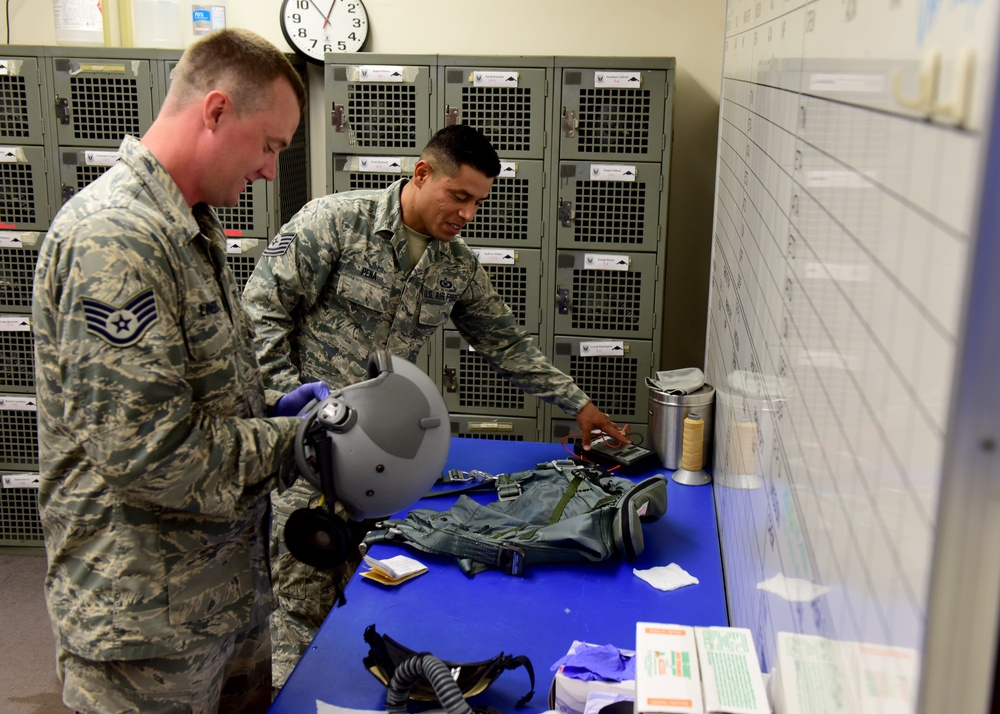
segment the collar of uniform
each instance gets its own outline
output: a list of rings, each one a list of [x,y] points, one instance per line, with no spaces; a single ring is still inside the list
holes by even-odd
[[[403,178],[386,188],[379,197],[376,208],[374,224],[374,231],[384,238],[390,240],[398,260],[408,250],[406,236],[404,228],[401,195],[402,189],[409,179]],[[434,255],[447,248],[443,241],[432,238],[427,247],[427,251]]]
[[[202,201],[191,208],[191,214],[196,223],[196,236],[200,232],[210,244],[215,246],[224,253],[226,252],[226,236],[222,224],[214,210]]]
[[[119,159],[131,169],[149,192],[168,221],[177,225],[181,228],[190,241],[199,233],[199,227],[179,188],[167,171],[151,152],[134,136],[126,136],[119,149]]]

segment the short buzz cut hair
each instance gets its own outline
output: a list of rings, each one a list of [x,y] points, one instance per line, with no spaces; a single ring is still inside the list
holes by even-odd
[[[242,28],[226,28],[208,34],[196,41],[185,51],[172,74],[166,104],[174,108],[184,106],[216,89],[228,92],[238,113],[252,113],[263,109],[271,99],[271,88],[275,80],[282,77],[288,81],[296,95],[300,112],[306,107],[306,90],[301,78],[286,56],[276,47],[258,34]]]
[[[459,124],[445,127],[434,134],[424,148],[420,157],[446,175],[453,176],[457,174],[463,165],[468,165],[491,179],[499,175],[501,167],[496,151],[487,138],[478,130],[470,126]]]

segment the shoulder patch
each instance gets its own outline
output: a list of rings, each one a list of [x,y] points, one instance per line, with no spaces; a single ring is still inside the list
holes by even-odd
[[[292,241],[295,237],[295,234],[288,233],[290,234],[281,234],[274,238],[263,252],[263,255],[271,255],[271,256],[284,254]]]
[[[87,331],[103,339],[114,347],[127,347],[136,344],[158,317],[153,289],[149,288],[139,293],[120,306],[114,306],[93,298],[83,297],[81,301],[85,315]]]

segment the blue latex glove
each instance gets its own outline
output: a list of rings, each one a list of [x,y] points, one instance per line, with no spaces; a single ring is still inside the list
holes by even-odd
[[[314,401],[320,401],[329,395],[330,391],[328,385],[322,381],[306,383],[280,398],[271,411],[270,416],[275,417],[298,416],[307,405]]]

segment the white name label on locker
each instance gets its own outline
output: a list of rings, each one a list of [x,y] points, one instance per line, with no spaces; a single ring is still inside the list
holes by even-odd
[[[633,165],[592,164],[590,168],[590,179],[595,180],[618,181],[635,181],[636,175],[636,167]]]
[[[376,66],[366,65],[359,68],[359,79],[363,82],[369,81],[386,82],[403,82],[403,66]]]
[[[473,86],[478,87],[489,87],[500,86],[517,87],[519,80],[519,73],[515,71],[509,72],[483,71],[473,71]]]
[[[23,242],[21,234],[17,232],[7,231],[0,231],[0,247],[16,247],[18,248],[23,247]]]
[[[240,239],[227,239],[226,244],[226,250],[227,254],[241,254],[244,252],[243,241]]]
[[[640,87],[642,82],[642,76],[640,72],[596,72],[594,78],[594,84],[595,88],[615,88]]]
[[[365,172],[371,172],[394,173],[398,174],[402,172],[402,161],[401,157],[392,157],[364,156],[359,159],[358,170]]]
[[[619,356],[624,354],[624,341],[589,341],[580,343],[580,357],[606,356]]]
[[[0,331],[7,332],[26,332],[31,330],[30,319],[26,316],[21,316],[5,315],[0,317]]]
[[[17,147],[5,146],[0,146],[0,162],[12,163],[19,161],[19,154],[22,153]]]
[[[3,488],[39,488],[40,482],[40,478],[38,474],[5,474],[2,478]]]
[[[8,60],[0,60],[0,76],[8,75]]]
[[[517,256],[516,251],[510,249],[494,248],[473,248],[473,252],[475,252],[481,264],[506,265],[515,265]]]
[[[601,254],[585,253],[585,269],[592,270],[609,270],[628,271],[630,266],[630,259],[629,255],[599,253]]]
[[[5,396],[0,398],[0,410],[29,411],[37,411],[37,405],[34,397],[27,397]]]
[[[117,151],[99,151],[87,150],[85,153],[85,164],[89,166],[112,166],[118,161],[119,157]]]
[[[516,178],[517,172],[517,163],[510,161],[500,161],[501,169],[498,178]]]
[[[503,423],[496,421],[491,421],[489,422],[469,422],[468,426],[470,431],[483,431],[487,430],[494,431],[513,431],[513,423]]]

